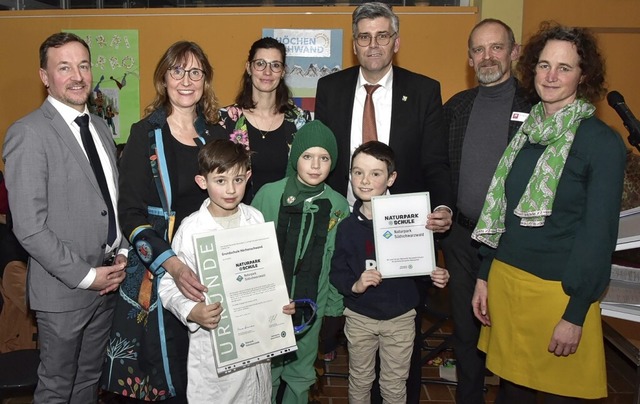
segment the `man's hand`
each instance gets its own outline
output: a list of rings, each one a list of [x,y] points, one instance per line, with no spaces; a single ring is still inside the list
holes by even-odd
[[[449,280],[450,276],[448,270],[444,269],[445,268],[436,267],[430,275],[433,285],[439,288],[444,288],[447,284]]]
[[[207,305],[205,302],[201,302],[195,305],[187,317],[187,320],[194,322],[205,328],[212,329],[216,329],[221,319],[222,305],[218,302]]]
[[[487,281],[481,279],[477,279],[474,294],[472,300],[472,306],[475,317],[485,326],[490,326],[491,324],[487,303],[488,299],[488,288]]]
[[[207,289],[199,280],[195,273],[177,257],[173,256],[168,259],[163,263],[163,267],[170,273],[181,293],[186,297],[196,302],[204,302],[204,297],[203,293],[207,291]]]
[[[364,293],[368,287],[372,286],[376,286],[380,284],[382,280],[380,272],[375,269],[368,269],[363,272],[358,280],[353,285],[351,290],[355,293]]]
[[[443,206],[439,207],[432,213],[427,216],[427,221],[426,228],[434,232],[439,233],[443,233],[449,230],[451,226],[452,222],[452,213],[450,209]]]
[[[558,356],[568,356],[576,352],[581,338],[582,331],[582,327],[571,323],[563,319],[561,319],[558,323],[555,328],[549,344],[548,350]]]
[[[123,263],[121,259],[120,262],[110,266],[104,266],[95,268],[96,270],[96,276],[89,289],[99,291],[101,296],[116,290],[124,279],[126,274],[125,275],[124,269],[126,265],[126,256]]]

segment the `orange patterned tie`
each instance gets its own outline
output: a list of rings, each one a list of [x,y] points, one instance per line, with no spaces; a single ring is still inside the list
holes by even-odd
[[[364,86],[367,93],[364,105],[363,122],[363,137],[362,139],[363,143],[374,140],[377,140],[377,132],[375,114],[375,110],[372,98],[372,94],[381,86],[379,85],[373,85],[365,84]]]

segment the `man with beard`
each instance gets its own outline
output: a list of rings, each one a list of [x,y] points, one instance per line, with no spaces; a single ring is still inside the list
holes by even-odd
[[[451,169],[453,191],[456,197],[456,210],[451,231],[442,242],[446,265],[450,273],[451,312],[454,322],[454,344],[458,385],[456,391],[456,402],[468,404],[484,403],[483,391],[485,370],[484,355],[476,347],[481,326],[473,314],[471,304],[480,263],[478,252],[479,244],[470,238],[482,209],[489,184],[501,156],[508,143],[528,115],[532,104],[525,98],[511,74],[511,63],[519,57],[519,46],[510,27],[503,22],[495,19],[484,19],[471,30],[468,42],[469,65],[474,68],[479,86],[456,94],[444,105],[445,127],[449,135],[449,157]]]

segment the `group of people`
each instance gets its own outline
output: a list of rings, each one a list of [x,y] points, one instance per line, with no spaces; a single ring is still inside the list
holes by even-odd
[[[34,403],[96,403],[99,389],[130,399],[176,403],[305,403],[316,378],[315,366],[323,317],[344,316],[349,355],[349,402],[418,403],[421,383],[421,313],[428,283],[422,278],[383,279],[376,269],[371,200],[373,196],[428,191],[433,208],[424,226],[437,234],[447,269],[435,268],[429,281],[438,287],[450,286],[458,376],[457,403],[483,403],[485,365],[501,379],[499,403],[536,403],[537,392],[544,392],[548,403],[571,403],[607,395],[603,345],[597,300],[607,284],[616,237],[626,149],[619,136],[594,116],[593,102],[604,95],[604,63],[594,38],[586,29],[547,24],[521,49],[509,27],[499,20],[485,19],[473,27],[468,40],[468,60],[480,85],[453,96],[443,107],[438,81],[391,64],[400,46],[399,20],[387,4],[373,2],[358,6],[353,13],[353,50],[360,64],[319,79],[314,120],[292,102],[285,82],[286,48],[274,38],[260,38],[250,47],[235,104],[221,109],[212,86],[213,69],[201,46],[184,40],[171,45],[158,61],[153,78],[156,95],[141,121],[133,125],[118,167],[108,126],[88,113],[87,102],[92,86],[90,49],[82,39],[71,33],[55,33],[40,48],[40,77],[49,95],[41,107],[12,125],[5,138],[3,154],[15,235],[29,255],[28,298],[37,319],[41,361]],[[312,299],[317,305],[316,319],[297,339],[297,351],[218,377],[208,333],[217,327],[225,307],[218,302],[207,304],[196,272],[192,234],[255,224],[273,220],[290,299]],[[282,311],[300,321],[302,308],[284,301]],[[511,63],[518,60],[519,81],[512,73]]]

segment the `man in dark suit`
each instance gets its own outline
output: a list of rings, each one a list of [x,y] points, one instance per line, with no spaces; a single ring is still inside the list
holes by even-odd
[[[493,19],[486,19],[477,24],[470,33],[468,44],[468,64],[474,68],[479,86],[457,93],[444,105],[445,127],[449,135],[449,159],[451,163],[453,188],[456,198],[455,220],[451,230],[441,242],[445,258],[446,266],[450,273],[449,291],[451,299],[451,311],[454,322],[454,344],[457,376],[456,403],[484,404],[483,390],[485,371],[484,354],[477,349],[480,325],[473,313],[471,303],[481,260],[478,254],[479,244],[470,238],[483,206],[488,187],[499,160],[508,144],[528,115],[531,105],[511,74],[511,64],[519,55],[519,48],[510,27],[501,21]]]
[[[316,96],[315,119],[319,119],[332,129],[338,142],[338,159],[336,167],[326,182],[334,189],[346,195],[351,205],[355,199],[349,185],[350,155],[368,137],[365,117],[366,85],[380,85],[371,96],[375,109],[375,127],[378,140],[391,146],[396,156],[397,180],[390,190],[392,194],[429,191],[434,212],[429,215],[428,227],[435,232],[446,232],[452,223],[452,210],[448,207],[453,206],[447,150],[447,138],[443,126],[442,104],[439,82],[391,64],[400,46],[399,19],[385,3],[364,3],[354,11],[352,19],[353,37],[353,49],[360,65],[321,78],[318,83]],[[420,395],[420,349],[422,341],[416,339],[407,388],[407,403],[417,403]],[[420,334],[420,313],[418,313],[416,337]],[[421,284],[420,289],[423,294],[425,287]]]
[[[49,95],[41,107],[13,124],[6,134],[3,157],[6,169],[6,181],[16,237],[30,255],[27,286],[30,306],[37,314],[41,363],[38,370],[39,381],[34,396],[34,403],[91,403],[97,401],[97,387],[104,358],[115,302],[113,293],[124,278],[127,242],[118,229],[115,210],[117,175],[114,144],[109,130],[103,120],[95,116],[89,116],[86,104],[92,85],[90,52],[86,43],[75,34],[57,33],[46,39],[40,47],[40,77]]]

